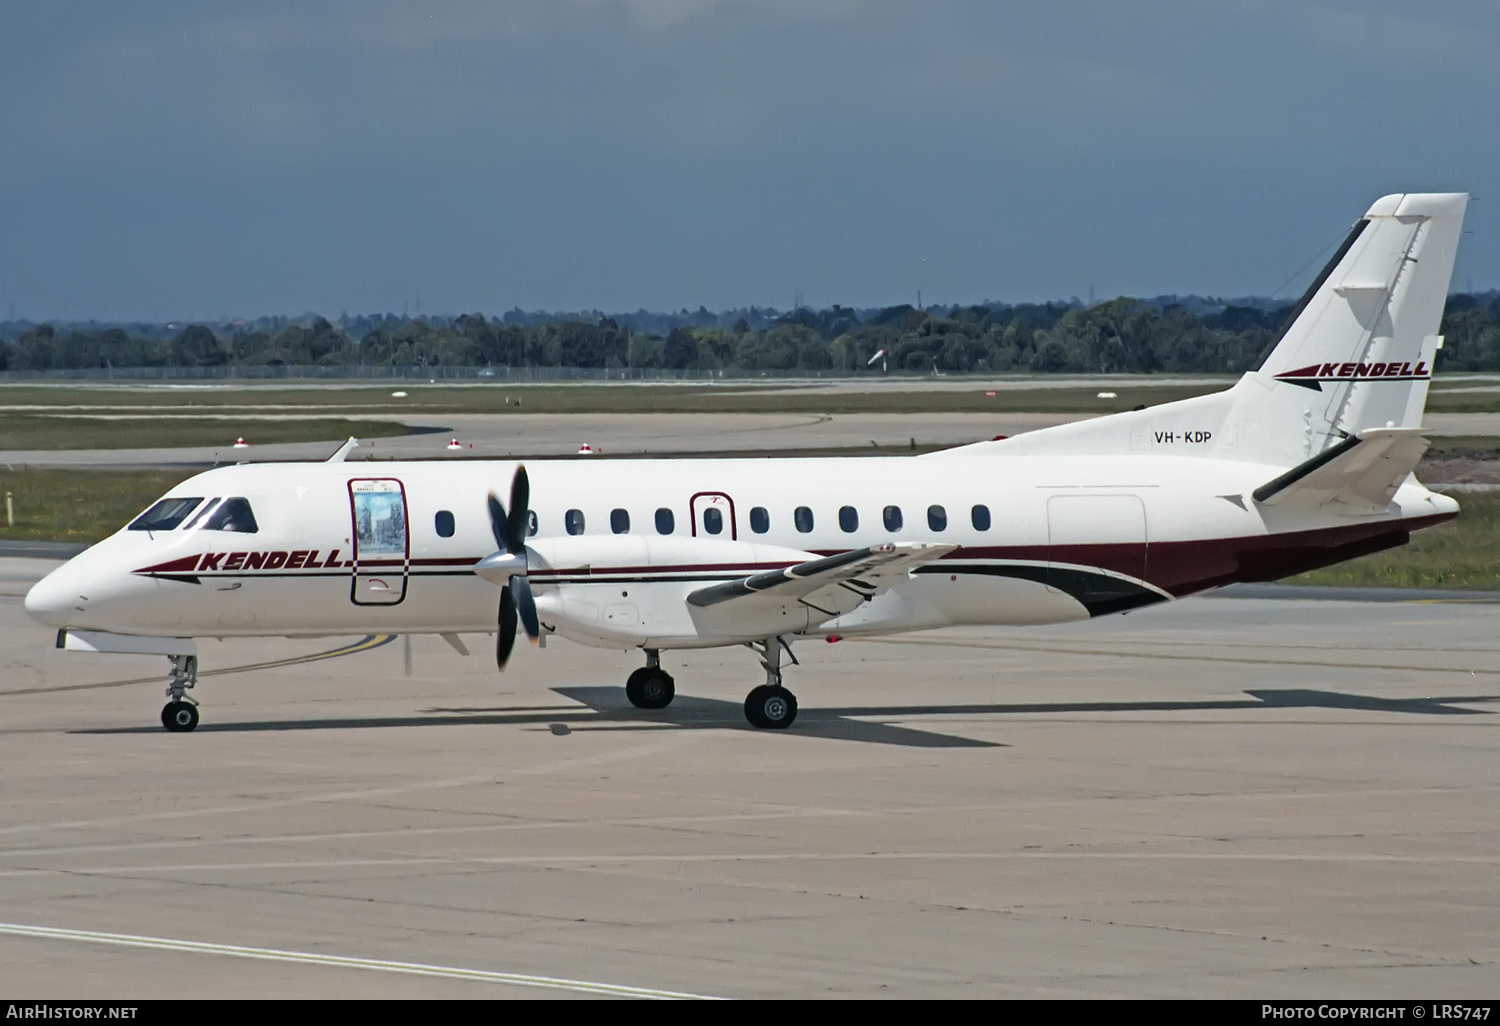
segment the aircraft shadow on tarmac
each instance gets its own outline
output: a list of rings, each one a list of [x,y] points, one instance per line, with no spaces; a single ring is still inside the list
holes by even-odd
[[[1324,709],[1426,715],[1490,715],[1490,711],[1461,707],[1478,703],[1500,702],[1500,695],[1462,695],[1413,698],[1389,698],[1307,689],[1268,689],[1245,691],[1249,698],[1178,701],[1115,701],[1036,703],[994,703],[826,707],[803,708],[789,734],[879,744],[934,748],[992,748],[1006,745],[878,721],[930,716],[1166,712],[1216,712],[1240,710]],[[204,722],[197,732],[249,732],[452,725],[502,725],[545,728],[559,735],[576,732],[669,729],[756,730],[746,723],[740,702],[680,695],[667,710],[639,710],[628,704],[621,686],[552,688],[575,705],[429,708],[418,715],[275,720],[224,723]],[[81,730],[74,733],[99,734],[155,733],[160,728],[141,726]]]

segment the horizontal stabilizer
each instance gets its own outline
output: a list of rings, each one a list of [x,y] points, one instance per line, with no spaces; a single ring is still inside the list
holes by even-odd
[[[1256,489],[1252,496],[1258,504],[1272,505],[1300,502],[1319,506],[1331,502],[1382,509],[1390,503],[1396,491],[1412,472],[1430,444],[1420,428],[1378,428],[1363,431],[1318,454]]]

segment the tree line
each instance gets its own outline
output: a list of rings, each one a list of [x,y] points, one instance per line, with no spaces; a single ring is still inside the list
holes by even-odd
[[[102,368],[315,365],[350,367],[524,367],[646,368],[744,373],[763,371],[850,372],[862,370],[879,352],[894,372],[1238,373],[1253,367],[1279,335],[1293,311],[1291,304],[1141,300],[1124,297],[1086,307],[1077,302],[857,310],[836,305],[823,309],[665,315],[524,315],[412,318],[268,318],[255,322],[176,326],[0,325],[0,370],[36,371]],[[1450,296],[1443,320],[1439,370],[1500,370],[1500,293]]]

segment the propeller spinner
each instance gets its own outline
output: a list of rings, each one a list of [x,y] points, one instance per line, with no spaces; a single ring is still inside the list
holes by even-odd
[[[518,621],[533,644],[541,633],[534,599],[527,575],[529,562],[526,544],[529,503],[529,480],[525,467],[517,467],[511,486],[509,512],[492,491],[488,498],[491,526],[498,550],[475,565],[474,572],[481,577],[502,586],[498,614],[496,650],[497,665],[503,672],[513,649]]]

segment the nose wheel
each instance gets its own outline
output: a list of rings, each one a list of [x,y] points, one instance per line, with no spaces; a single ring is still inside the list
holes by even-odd
[[[195,686],[198,672],[198,661],[195,655],[175,655],[168,657],[171,664],[171,678],[166,692],[171,700],[162,709],[161,722],[169,732],[190,732],[199,724],[198,704],[185,696],[186,690]]]
[[[647,650],[648,665],[633,672],[626,681],[626,696],[635,707],[646,709],[661,709],[669,705],[675,696],[675,686],[673,678],[660,667],[659,651]]]

